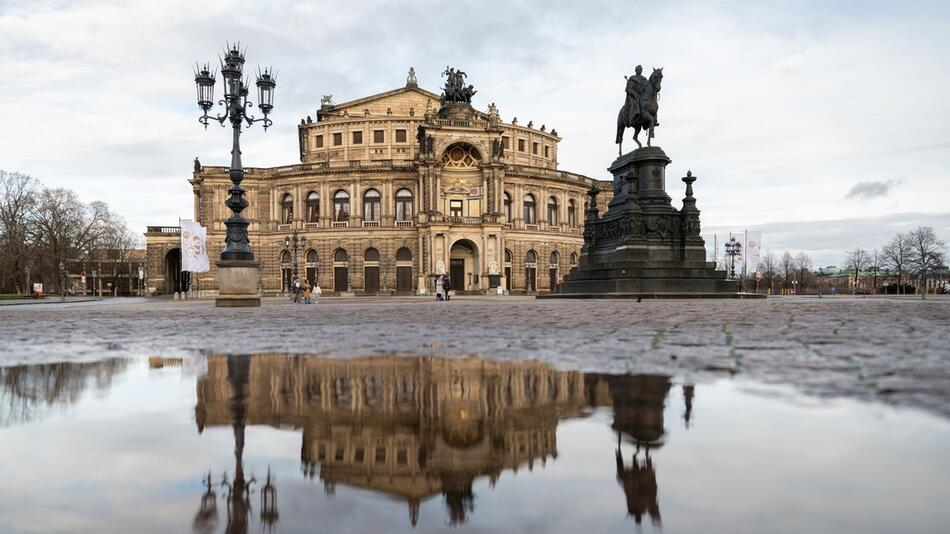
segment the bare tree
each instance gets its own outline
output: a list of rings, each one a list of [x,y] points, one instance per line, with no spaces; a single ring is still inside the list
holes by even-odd
[[[897,275],[898,293],[903,294],[903,274],[907,272],[908,266],[912,252],[910,241],[906,234],[898,233],[893,239],[882,248],[882,253],[884,262],[884,266],[894,271]]]
[[[31,222],[32,241],[40,254],[39,261],[42,267],[41,271],[46,275],[47,279],[58,281],[57,286],[62,285],[58,275],[58,263],[67,261],[91,258],[98,244],[105,227],[104,221],[109,209],[102,203],[83,204],[73,191],[60,188],[55,189],[45,189],[40,193]]]
[[[798,280],[798,286],[802,294],[804,294],[808,276],[813,266],[812,261],[809,256],[803,252],[799,252],[794,259],[794,263],[795,275]]]
[[[758,268],[759,272],[761,272],[768,286],[768,293],[771,293],[773,287],[773,283],[777,273],[778,261],[773,252],[769,251],[760,260]]]
[[[10,288],[19,293],[29,292],[28,270],[30,266],[30,217],[36,205],[39,183],[29,175],[0,171],[0,288]]]
[[[921,299],[925,298],[926,290],[926,280],[929,273],[942,267],[944,262],[944,255],[945,243],[936,236],[932,227],[920,227],[907,235],[911,252],[908,264],[910,270],[919,277]]]
[[[129,292],[132,288],[131,283],[132,274],[129,266],[132,258],[133,252],[140,243],[137,234],[131,231],[122,217],[108,211],[108,207],[99,208],[104,210],[102,215],[103,227],[96,245],[96,259],[107,261],[111,268],[112,286],[114,291],[118,290],[120,271],[125,266],[129,279]]]
[[[783,277],[783,289],[786,289],[791,281],[794,273],[795,266],[793,256],[786,250],[779,261],[779,267]]]
[[[869,257],[867,251],[861,248],[855,248],[847,253],[847,256],[845,262],[848,270],[854,273],[853,295],[855,294],[859,283],[860,272],[866,270],[869,264]]]
[[[872,283],[873,289],[876,294],[877,291],[878,279],[885,267],[884,264],[884,255],[882,251],[878,249],[874,249],[868,252],[868,271],[871,273],[873,282]]]

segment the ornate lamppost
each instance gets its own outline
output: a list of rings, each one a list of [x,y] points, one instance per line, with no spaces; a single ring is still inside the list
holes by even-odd
[[[298,265],[298,249],[306,247],[307,240],[306,236],[299,236],[299,230],[295,228],[292,232],[292,236],[285,236],[284,241],[285,249],[289,249],[292,253],[292,281],[297,279],[299,274]],[[292,217],[289,223],[293,224]]]
[[[219,269],[219,295],[215,306],[240,307],[260,307],[260,297],[257,291],[258,262],[254,260],[247,232],[249,221],[240,214],[248,205],[243,187],[244,171],[241,160],[240,139],[243,124],[250,126],[256,122],[262,122],[265,130],[273,123],[267,116],[273,108],[273,98],[276,85],[271,69],[258,70],[256,85],[258,89],[258,107],[263,114],[263,118],[256,118],[247,112],[254,104],[246,99],[249,93],[248,80],[244,80],[243,69],[245,61],[244,52],[235,45],[228,49],[225,56],[221,61],[221,74],[223,78],[224,99],[218,101],[218,105],[224,106],[224,115],[208,116],[214,101],[215,76],[207,63],[196,69],[195,77],[198,104],[204,114],[198,120],[207,129],[210,118],[223,125],[229,120],[232,127],[232,156],[229,171],[229,177],[233,185],[228,191],[229,197],[224,203],[233,213],[225,222],[226,230],[225,248],[216,264]]]
[[[741,253],[742,244],[736,241],[734,236],[730,236],[729,241],[725,245],[726,254],[730,257],[731,262],[730,273],[731,278],[735,279],[736,276],[735,271],[735,257]]]

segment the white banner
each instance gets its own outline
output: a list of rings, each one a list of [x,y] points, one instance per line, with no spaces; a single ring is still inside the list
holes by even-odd
[[[757,272],[760,259],[762,232],[760,231],[748,231],[746,234],[746,251],[748,275]]]
[[[209,271],[209,259],[206,247],[206,229],[199,224],[189,220],[180,220],[181,234],[181,270],[193,272],[205,272]]]

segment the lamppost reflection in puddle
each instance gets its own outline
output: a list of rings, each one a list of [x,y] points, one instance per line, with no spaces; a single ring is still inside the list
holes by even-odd
[[[226,489],[224,496],[227,507],[227,525],[224,532],[238,534],[248,533],[249,519],[252,512],[251,495],[254,491],[252,486],[257,482],[255,477],[245,478],[243,463],[243,457],[247,419],[247,409],[250,356],[227,356],[227,378],[231,393],[230,411],[235,446],[234,450],[235,462],[233,479],[229,479],[228,474],[224,473],[218,486]],[[194,531],[199,532],[213,532],[217,523],[217,495],[214,489],[215,485],[210,471],[204,481],[206,489],[194,521]],[[264,485],[261,489],[261,505],[260,520],[263,527],[272,530],[279,518],[276,491],[275,479],[269,468]],[[199,400],[202,396],[201,389],[205,382],[199,381]],[[197,413],[200,422],[203,413]],[[203,429],[203,425],[199,425],[199,434]],[[200,402],[196,410],[200,410],[202,403]]]

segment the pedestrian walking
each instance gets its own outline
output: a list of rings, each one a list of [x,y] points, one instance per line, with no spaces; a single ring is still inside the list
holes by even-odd
[[[296,304],[300,303],[301,297],[301,285],[299,279],[295,278],[292,284],[292,302]]]
[[[309,281],[305,281],[304,286],[304,290],[303,295],[305,304],[310,304],[311,302],[311,287]]]
[[[444,300],[449,301],[451,296],[450,292],[452,288],[451,280],[450,277],[445,277],[443,284],[444,294],[445,295]]]
[[[319,301],[320,296],[322,295],[322,291],[319,285],[319,282],[315,282],[315,284],[314,288],[312,292],[312,296],[314,300],[314,303],[318,303]]]
[[[436,285],[436,301],[443,301],[444,283],[444,275],[439,275],[436,280],[435,287]]]

